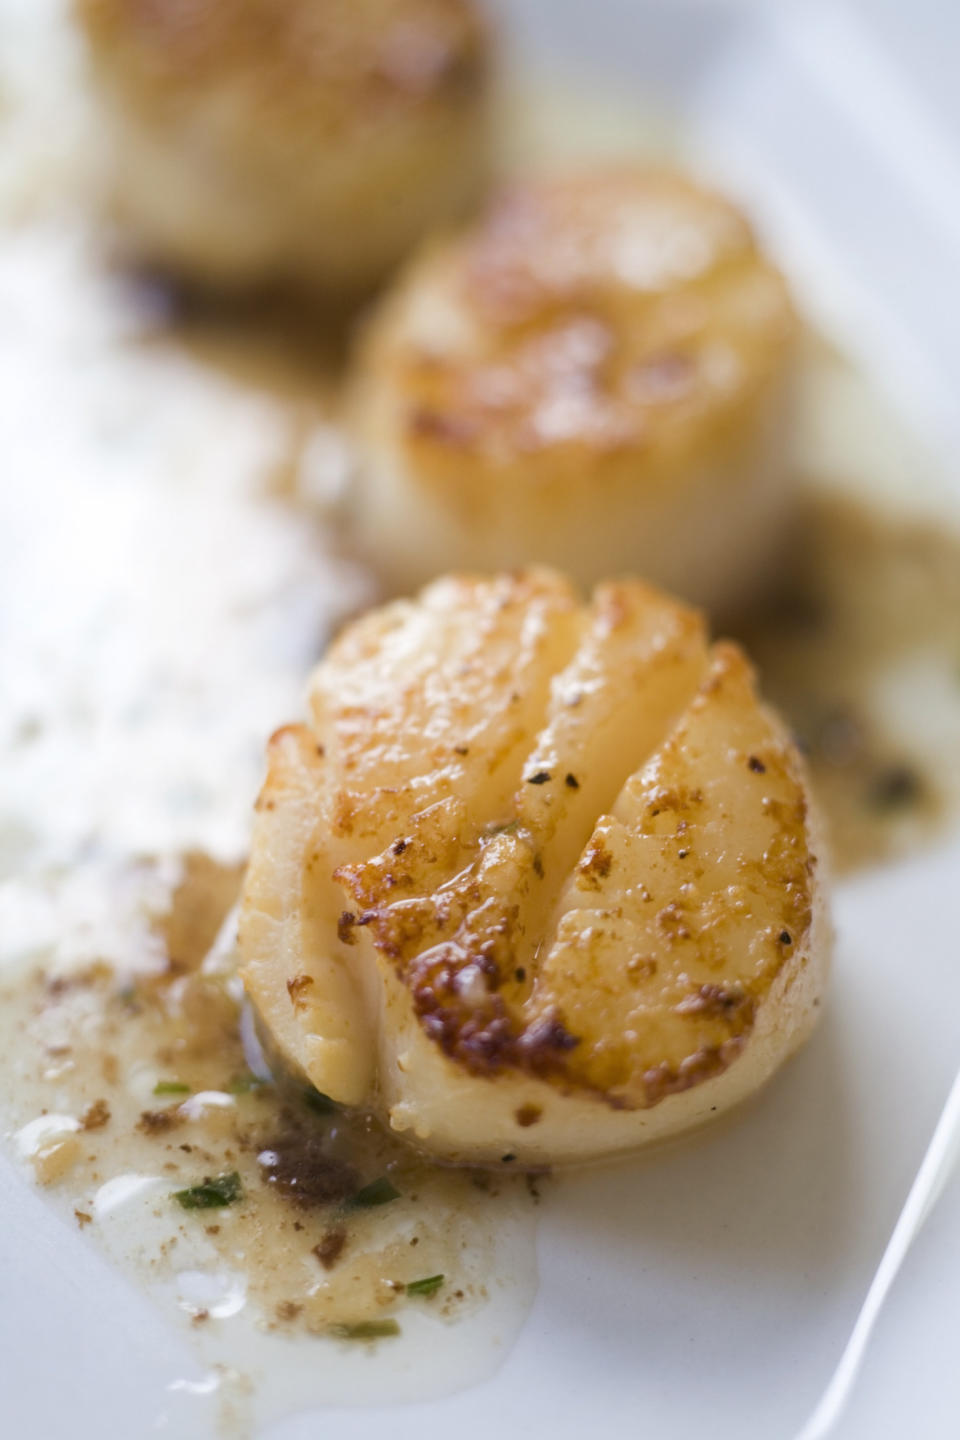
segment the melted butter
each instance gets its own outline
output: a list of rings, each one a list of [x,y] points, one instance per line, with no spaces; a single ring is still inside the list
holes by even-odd
[[[860,501],[836,494],[809,494],[801,513],[786,582],[763,614],[744,626],[742,638],[759,668],[764,693],[789,718],[808,758],[836,869],[844,871],[904,854],[933,839],[960,808],[960,535],[926,520],[886,516]]]
[[[196,853],[186,861],[169,909],[152,922],[158,946],[153,965],[133,972],[100,962],[61,972],[31,969],[0,990],[0,1045],[7,1056],[4,1113],[21,1162],[109,1256],[145,1283],[174,1323],[187,1326],[235,1420],[248,1425],[312,1402],[391,1401],[445,1392],[490,1374],[507,1351],[533,1293],[532,1194],[523,1177],[492,1177],[427,1165],[365,1117],[336,1110],[267,1072],[243,1012],[224,915],[235,898],[239,872]],[[374,1386],[349,1356],[378,1339],[393,1352],[382,1357]],[[184,1208],[178,1196],[203,1200],[226,1177],[228,1204]],[[366,1186],[388,1183],[384,1203],[354,1205]],[[440,1276],[432,1293],[417,1294],[416,1286]]]

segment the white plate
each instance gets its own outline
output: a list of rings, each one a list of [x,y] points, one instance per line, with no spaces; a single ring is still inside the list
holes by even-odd
[[[955,897],[960,837],[920,856],[838,885],[835,981],[826,1020],[813,1042],[754,1106],[703,1139],[632,1167],[581,1175],[547,1191],[537,1236],[540,1290],[521,1336],[492,1380],[444,1399],[386,1411],[356,1407],[291,1417],[269,1428],[271,1440],[334,1434],[341,1440],[380,1440],[384,1433],[477,1440],[495,1428],[507,1435],[656,1435],[668,1440],[791,1440],[813,1409],[838,1361],[960,1062],[960,1004]],[[631,0],[520,0],[503,6],[533,60],[639,93],[678,112],[689,153],[743,195],[795,280],[806,308],[858,358],[924,444],[909,447],[911,502],[938,513],[960,514],[960,490],[945,478],[960,443],[960,316],[957,281],[960,226],[958,110],[942,57],[958,53],[959,17],[937,2],[910,5],[908,25],[894,7],[791,7],[651,6]],[[203,1399],[188,1390],[203,1374],[178,1333],[4,1162],[0,1163],[0,1355],[3,1431],[22,1440],[98,1440],[211,1434]],[[960,1183],[953,1182],[915,1247],[891,1296],[837,1436],[872,1440],[912,1433],[930,1440],[954,1440],[960,1428],[960,1380],[954,1354],[960,1299]],[[866,409],[852,445],[864,483],[904,484],[900,428]],[[18,34],[14,22],[32,9],[24,0],[0,0],[0,42]],[[195,439],[188,414],[176,441],[186,454]],[[21,292],[5,248],[7,299]],[[36,464],[54,464],[57,446],[44,442]],[[0,419],[0,454],[17,426]],[[52,322],[47,318],[33,336],[41,352]],[[29,465],[3,487],[32,483]]]

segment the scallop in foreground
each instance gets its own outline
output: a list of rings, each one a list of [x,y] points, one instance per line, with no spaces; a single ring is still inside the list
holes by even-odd
[[[661,170],[621,169],[533,182],[506,192],[477,225],[453,240],[432,244],[413,262],[374,320],[361,347],[349,413],[361,460],[351,525],[356,539],[392,587],[404,592],[451,568],[495,570],[537,562],[556,565],[587,586],[610,574],[641,573],[713,610],[733,611],[750,597],[776,565],[794,497],[789,450],[796,321],[784,279],[759,252],[746,220],[731,204],[678,175]]]
[[[486,26],[471,0],[181,0],[167,4],[136,0],[73,0],[86,37],[111,149],[110,206],[133,254],[203,285],[224,289],[279,283],[305,286],[324,295],[358,292],[375,283],[425,232],[462,215],[478,198],[486,172],[491,42]]]
[[[418,1146],[450,1162],[534,1165],[585,1160],[661,1140],[716,1115],[756,1090],[806,1037],[815,1021],[828,969],[829,937],[817,832],[803,764],[780,719],[758,700],[749,663],[735,644],[708,645],[700,615],[639,581],[605,583],[585,605],[567,580],[548,570],[490,578],[451,577],[366,616],[343,632],[311,679],[309,721],[279,730],[270,742],[268,775],[258,804],[240,928],[245,984],[277,1051],[292,1071],[341,1104],[369,1107]]]

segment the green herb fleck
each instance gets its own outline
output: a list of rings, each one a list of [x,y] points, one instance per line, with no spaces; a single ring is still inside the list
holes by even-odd
[[[227,1093],[234,1095],[243,1095],[259,1089],[271,1083],[250,1072],[233,1077],[227,1086]]]
[[[311,1087],[304,1091],[304,1100],[307,1106],[316,1113],[326,1115],[335,1113],[337,1109],[335,1102],[318,1090]]]
[[[396,1336],[400,1334],[400,1327],[395,1319],[385,1319],[384,1320],[360,1322],[351,1324],[340,1324],[332,1326],[329,1333],[337,1338],[347,1340],[371,1340]]]
[[[400,1193],[393,1185],[388,1177],[384,1176],[373,1181],[362,1188],[346,1201],[346,1208],[370,1208],[388,1203],[400,1197]]]
[[[191,1087],[187,1084],[183,1082],[174,1080],[161,1080],[156,1083],[153,1090],[153,1096],[178,1095],[185,1095],[191,1093]]]
[[[180,1191],[174,1192],[173,1197],[184,1209],[205,1209],[225,1207],[243,1198],[242,1180],[236,1171],[213,1178],[206,1178],[203,1182]]]
[[[444,1282],[445,1276],[441,1274],[431,1275],[405,1285],[407,1295],[413,1297],[417,1296],[430,1297],[436,1293]]]

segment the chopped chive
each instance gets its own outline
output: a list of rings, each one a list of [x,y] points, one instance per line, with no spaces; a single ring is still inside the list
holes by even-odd
[[[332,1326],[329,1333],[336,1338],[347,1340],[371,1340],[396,1336],[400,1334],[400,1328],[396,1320],[392,1319],[360,1322],[349,1324],[339,1324]]]
[[[180,1191],[174,1192],[173,1197],[184,1209],[206,1209],[224,1207],[243,1198],[242,1180],[236,1171],[213,1178],[207,1178],[203,1182]]]
[[[345,1202],[347,1208],[369,1208],[388,1203],[400,1197],[400,1193],[393,1185],[388,1177],[384,1176],[373,1181],[363,1187]]]
[[[445,1276],[440,1273],[411,1282],[406,1285],[406,1294],[412,1297],[416,1296],[431,1297],[437,1292],[444,1282]]]
[[[232,1078],[226,1088],[228,1093],[234,1095],[243,1095],[259,1089],[270,1083],[250,1071]]]
[[[334,1113],[337,1108],[336,1104],[327,1096],[315,1088],[311,1087],[304,1091],[304,1100],[307,1106],[316,1113],[325,1115]]]
[[[175,1095],[183,1095],[191,1093],[191,1086],[183,1082],[174,1080],[161,1080],[156,1083],[152,1092],[154,1096]]]

